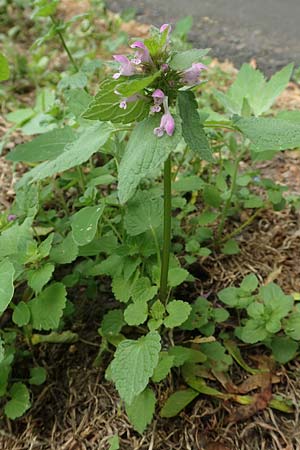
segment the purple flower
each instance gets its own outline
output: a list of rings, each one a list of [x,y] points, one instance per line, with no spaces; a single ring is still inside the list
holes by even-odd
[[[159,89],[157,89],[153,92],[152,96],[154,100],[154,104],[150,109],[150,111],[154,113],[159,112],[161,111],[161,107],[160,105],[162,104],[165,97],[165,95],[163,91]]]
[[[201,71],[207,69],[207,68],[208,67],[201,63],[193,63],[191,67],[183,72],[182,80],[185,84],[190,85],[195,85],[201,83],[200,79]]]
[[[162,73],[163,72],[167,72],[169,69],[169,65],[165,63],[164,62],[161,66]]]
[[[143,42],[139,41],[135,41],[131,46],[131,48],[136,49],[135,56],[132,62],[137,65],[143,63],[152,63],[152,60],[149,51]]]
[[[135,94],[131,96],[126,98],[123,98],[119,105],[119,107],[123,109],[127,109],[127,103],[134,102],[138,100],[139,98],[140,97],[136,94]],[[116,93],[118,92],[116,91],[115,91]]]
[[[168,44],[170,43],[170,35],[172,28],[170,24],[163,24],[160,28],[160,33],[164,33],[167,29],[166,44]]]
[[[170,24],[164,23],[166,24],[163,24],[160,28],[160,33],[163,33],[167,28],[168,30],[168,34],[170,33],[172,28]]]
[[[172,136],[174,132],[175,128],[175,123],[174,119],[171,114],[168,107],[168,98],[165,96],[163,100],[163,104],[165,112],[161,118],[160,126],[154,129],[154,134],[158,137],[162,137],[166,131],[167,135]]]
[[[122,55],[113,55],[113,58],[118,62],[121,64],[120,70],[119,72],[114,74],[113,77],[114,79],[118,79],[121,75],[125,76],[129,76],[133,75],[136,71],[135,67],[132,63],[126,56]]]
[[[10,222],[14,221],[15,219],[16,221],[17,216],[13,214],[9,214],[11,215],[8,215],[7,220]]]

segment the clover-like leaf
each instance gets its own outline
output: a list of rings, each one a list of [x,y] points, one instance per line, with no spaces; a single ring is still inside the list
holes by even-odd
[[[22,382],[18,382],[13,384],[9,392],[11,399],[5,404],[4,411],[7,417],[13,420],[23,415],[26,410],[30,407],[30,401],[29,392],[26,386]]]
[[[173,328],[179,326],[186,321],[192,309],[190,305],[186,302],[179,300],[174,300],[167,304],[166,309],[169,315],[164,319],[164,325],[168,328]]]

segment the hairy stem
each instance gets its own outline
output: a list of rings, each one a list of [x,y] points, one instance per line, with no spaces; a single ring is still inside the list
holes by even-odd
[[[240,155],[236,158],[235,162],[233,174],[231,184],[230,192],[222,212],[221,215],[219,226],[218,225],[217,241],[220,241],[224,228],[225,222],[227,215],[228,211],[230,207],[234,192],[235,192],[239,165],[240,162],[244,153],[244,151],[240,153]]]
[[[163,237],[163,245],[161,263],[160,291],[160,299],[162,303],[166,304],[168,297],[168,282],[169,260],[170,255],[171,235],[171,157],[170,154],[164,164],[164,214]]]

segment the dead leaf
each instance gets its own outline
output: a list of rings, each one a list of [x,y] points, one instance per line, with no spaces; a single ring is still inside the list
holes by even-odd
[[[278,383],[280,382],[280,378],[276,375],[272,375],[268,372],[263,372],[258,374],[252,375],[250,375],[244,382],[237,386],[238,390],[239,393],[244,394],[245,394],[259,388],[263,388],[267,386],[271,383],[272,384]]]
[[[244,421],[255,415],[258,412],[263,410],[267,408],[272,397],[272,388],[271,384],[263,389],[262,389],[260,393],[256,394],[252,397],[253,401],[250,405],[242,406],[233,409],[229,417],[228,418],[228,422],[233,423]]]

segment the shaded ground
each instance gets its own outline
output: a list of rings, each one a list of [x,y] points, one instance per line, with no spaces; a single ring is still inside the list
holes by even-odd
[[[194,25],[190,36],[192,41],[200,47],[208,47],[212,49],[211,54],[221,60],[228,59],[239,65],[253,58],[257,60],[259,67],[268,73],[272,73],[284,65],[292,61],[300,65],[300,35],[299,31],[300,9],[300,4],[298,0],[225,0],[187,0],[183,2],[179,0],[108,0],[107,5],[115,11],[119,11],[129,7],[136,7],[138,20],[158,26],[165,22],[174,22],[187,15],[193,15]]]

